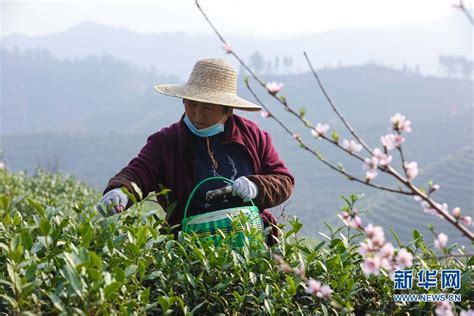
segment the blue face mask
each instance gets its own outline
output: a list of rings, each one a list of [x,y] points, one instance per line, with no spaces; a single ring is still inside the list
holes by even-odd
[[[210,137],[218,134],[223,132],[224,130],[224,124],[220,122],[217,123],[209,127],[202,129],[197,129],[192,123],[186,115],[185,115],[183,120],[186,125],[192,133],[199,137],[205,138],[206,137]]]

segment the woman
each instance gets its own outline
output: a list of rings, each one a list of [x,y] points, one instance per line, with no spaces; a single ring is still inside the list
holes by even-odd
[[[203,179],[213,176],[223,176],[234,181],[232,188],[232,195],[220,197],[207,202],[204,195],[208,190],[222,187],[226,184],[220,181],[208,182],[198,190],[192,202],[188,216],[241,205],[252,199],[260,211],[265,227],[276,224],[276,220],[266,208],[275,207],[289,198],[294,185],[294,179],[282,162],[273,146],[269,135],[258,128],[256,124],[244,118],[233,114],[233,109],[248,111],[260,111],[261,107],[236,96],[237,82],[237,74],[234,68],[223,59],[204,59],[196,63],[186,85],[158,85],[154,87],[159,93],[183,99],[185,112],[179,121],[150,136],[138,155],[123,169],[109,181],[98,209],[104,216],[122,212],[133,204],[119,188],[125,187],[140,200],[134,188],[135,183],[140,189],[143,197],[163,186],[171,190],[166,198],[160,196],[159,201],[167,212],[166,220],[171,226],[181,223],[186,202],[194,186]],[[273,226],[272,235],[278,237],[278,230]],[[270,245],[275,242],[275,238],[268,238],[266,242]]]

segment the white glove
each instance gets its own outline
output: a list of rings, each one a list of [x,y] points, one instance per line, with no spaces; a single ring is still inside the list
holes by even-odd
[[[110,191],[105,194],[102,198],[100,203],[96,207],[97,209],[104,217],[113,215],[122,212],[125,208],[128,202],[128,196],[119,188]]]
[[[237,195],[241,197],[245,203],[256,198],[258,194],[258,188],[256,184],[248,179],[247,177],[243,176],[238,178],[237,178],[232,185],[232,194],[233,196]]]

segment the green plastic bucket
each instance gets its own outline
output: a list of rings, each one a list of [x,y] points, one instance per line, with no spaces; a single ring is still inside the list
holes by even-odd
[[[188,210],[192,199],[197,189],[203,184],[209,181],[216,180],[221,180],[232,185],[233,181],[224,177],[210,177],[199,182],[192,191],[187,201],[182,222],[183,232],[190,234],[195,233],[202,241],[213,240],[216,245],[220,243],[223,237],[219,230],[226,234],[235,231],[235,235],[231,243],[238,248],[244,246],[245,234],[241,220],[234,228],[232,223],[235,218],[239,219],[242,213],[246,218],[248,224],[263,233],[263,225],[259,210],[252,201],[250,206],[242,206],[214,211],[187,217]]]

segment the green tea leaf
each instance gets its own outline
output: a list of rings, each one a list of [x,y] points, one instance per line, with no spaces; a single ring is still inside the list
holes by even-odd
[[[59,297],[55,294],[51,292],[47,293],[48,296],[51,300],[55,308],[56,307],[59,311],[64,312],[65,310],[65,308],[63,303]]]
[[[413,239],[415,240],[419,240],[421,237],[421,235],[418,230],[414,229],[416,230],[413,230],[413,234],[411,235],[413,235]]]
[[[51,229],[51,225],[49,221],[45,218],[42,218],[39,226],[43,236],[47,236],[49,233]]]
[[[26,230],[24,230],[21,232],[21,236],[23,244],[28,251],[31,250],[31,249],[33,245],[33,239],[30,232]]]
[[[392,227],[389,228],[389,229],[397,242],[397,244],[399,248],[402,247],[402,244],[398,235]]]
[[[121,285],[121,283],[119,282],[113,282],[104,289],[104,293],[106,298],[111,300],[112,296],[117,295],[117,291],[120,289]]]
[[[134,274],[137,270],[138,266],[136,265],[132,265],[128,266],[125,270],[125,277],[127,278]]]
[[[76,272],[74,268],[73,268],[69,265],[65,265],[63,269],[63,271],[67,281],[68,281],[72,288],[75,293],[82,298],[82,285],[79,277]]]
[[[32,207],[43,217],[45,217],[46,216],[44,208],[41,204],[36,201],[29,198],[27,198],[27,200]]]

